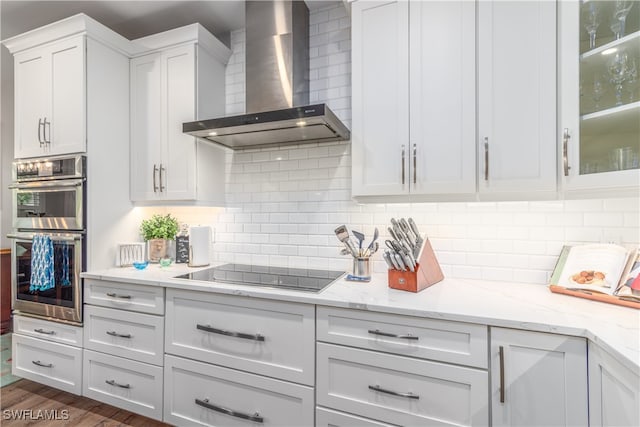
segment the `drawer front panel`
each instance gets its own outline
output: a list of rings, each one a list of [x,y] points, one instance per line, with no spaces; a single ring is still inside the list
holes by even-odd
[[[130,284],[91,279],[84,279],[84,285],[85,303],[95,305],[160,315],[164,314],[164,288],[160,287]]]
[[[165,349],[168,353],[308,385],[314,385],[315,306],[310,305],[195,292],[176,291],[169,289],[167,293],[167,305]]]
[[[80,395],[82,386],[82,350],[83,349],[15,334],[12,337],[12,374],[24,378],[75,394]]]
[[[84,374],[83,383],[83,395],[99,401],[162,421],[162,401],[163,371],[161,367],[151,365],[87,350],[85,350],[83,365]]]
[[[393,425],[376,421],[361,417],[336,411],[319,407],[316,410],[316,427],[393,427]]]
[[[486,326],[480,325],[364,311],[325,307],[317,307],[317,340],[402,355],[483,368],[488,368],[488,330]]]
[[[69,325],[26,316],[21,316],[17,315],[13,317],[13,331],[18,334],[25,335],[73,346],[82,347],[83,343],[83,328]]]
[[[85,348],[161,366],[163,362],[164,326],[164,317],[85,305]]]
[[[164,421],[175,425],[228,426],[314,426],[314,401],[312,388],[256,375],[167,355],[165,359],[165,378]]]
[[[318,372],[317,391],[317,404],[394,424],[410,425],[474,426],[488,424],[488,375],[486,371],[346,347],[317,343]]]

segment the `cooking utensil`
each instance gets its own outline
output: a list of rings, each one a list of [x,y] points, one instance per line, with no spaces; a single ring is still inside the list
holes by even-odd
[[[397,252],[396,251],[393,255],[400,270],[405,271],[407,271],[407,269],[405,265],[401,255]]]
[[[371,253],[375,253],[375,251],[372,252],[374,245],[374,244],[379,236],[379,232],[377,226],[374,230],[374,233],[373,238],[371,242],[367,248],[368,253],[373,254]]]
[[[378,242],[375,242],[374,248],[372,252],[369,254],[371,255],[375,254],[378,250],[379,249],[379,245]]]
[[[415,272],[415,267],[412,262],[408,253],[404,251],[399,252],[404,264],[411,272]]]
[[[358,256],[362,256],[362,246],[365,236],[364,234],[354,230],[352,230],[352,233],[354,236],[358,241]]]
[[[357,257],[358,253],[353,244],[350,240],[348,231],[345,225],[340,225],[342,226],[337,227],[334,231],[337,237],[347,248],[351,252],[352,256]]]
[[[397,241],[401,240],[400,236],[398,235],[392,227],[388,227],[387,229],[389,233],[392,238],[392,239]]]
[[[382,255],[384,260],[386,263],[389,269],[394,269],[396,268],[394,264],[391,260],[390,256],[390,252],[387,250],[385,250]]]

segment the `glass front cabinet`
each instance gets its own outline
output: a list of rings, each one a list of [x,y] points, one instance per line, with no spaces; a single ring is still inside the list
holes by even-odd
[[[560,33],[560,120],[558,125],[561,152],[559,158],[564,187],[568,192],[589,190],[624,189],[636,191],[640,182],[640,86],[638,75],[640,64],[640,1],[589,0],[585,1],[558,1]]]

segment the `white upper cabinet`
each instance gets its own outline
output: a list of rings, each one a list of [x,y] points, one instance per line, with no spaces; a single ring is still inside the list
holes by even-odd
[[[574,0],[559,2],[560,24],[560,59],[561,109],[559,129],[563,144],[561,150],[562,160],[560,166],[564,188],[570,192],[589,194],[596,190],[624,190],[637,194],[640,177],[640,84],[638,78],[638,68],[640,64],[640,4],[636,1],[599,1],[579,2]]]
[[[408,178],[409,122],[409,48],[408,37],[409,2],[404,1],[356,2],[352,4],[352,163],[352,196],[406,194],[409,190]]]
[[[541,192],[555,193],[557,189],[556,134],[556,3],[544,1],[479,1],[478,6],[478,177],[480,195],[497,194],[530,195]]]
[[[86,109],[85,36],[81,35],[29,49],[18,53],[14,56],[15,78],[15,127],[14,154],[16,158],[24,158],[82,152],[86,152]]]
[[[572,337],[553,334],[498,328],[490,328],[491,339],[490,351],[491,365],[491,426],[587,426],[589,417],[587,367],[587,344],[584,338]]]
[[[429,195],[475,192],[475,6],[473,2],[444,2],[369,1],[352,3],[352,86],[353,90],[352,169],[352,196]]]
[[[189,26],[133,41],[154,53],[142,54],[132,59],[130,65],[131,87],[131,199],[135,202],[151,202],[186,201],[218,204],[224,201],[225,169],[225,153],[222,148],[199,140],[182,132],[182,123],[191,121],[223,116],[225,103],[224,88],[224,70],[230,51],[197,23]],[[176,46],[176,37],[181,43]]]

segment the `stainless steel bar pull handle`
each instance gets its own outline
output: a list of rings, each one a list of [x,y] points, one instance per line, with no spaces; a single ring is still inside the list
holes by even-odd
[[[570,170],[568,155],[568,144],[570,137],[569,129],[568,128],[564,128],[563,137],[563,166],[564,176],[568,176],[569,174],[569,168]]]
[[[44,141],[41,134],[41,129],[43,126],[42,119],[39,118],[38,125],[38,134],[39,146],[40,144],[41,148],[44,143]]]
[[[32,361],[32,363],[38,366],[49,368],[52,368],[53,366],[54,365],[50,363],[48,364],[43,363],[38,360],[36,361]]]
[[[254,415],[250,415],[232,410],[227,408],[210,403],[209,399],[200,400],[196,398],[195,401],[196,404],[205,408],[228,415],[239,418],[259,423],[263,423],[264,420],[257,411]]]
[[[44,329],[40,328],[36,329],[34,329],[34,333],[35,332],[43,334],[51,335],[55,335],[55,331],[45,331]]]
[[[403,143],[402,147],[401,162],[401,171],[402,175],[401,180],[403,186],[405,183],[405,147]]]
[[[489,181],[489,146],[488,137],[484,137],[484,164],[485,162],[484,169],[484,177],[485,181]]]
[[[120,384],[118,383],[114,380],[105,380],[105,384],[106,383],[110,385],[115,386],[122,388],[130,389],[131,388],[130,384]]]
[[[368,330],[369,335],[370,334],[377,335],[389,337],[406,339],[411,340],[419,340],[419,338],[420,337],[409,334],[403,335],[398,335],[396,334],[383,332],[377,329],[375,330]]]
[[[106,293],[107,296],[114,298],[126,299],[130,299],[133,298],[129,295],[121,295],[114,293]]]
[[[156,175],[158,171],[156,164],[154,164],[153,167],[153,189],[154,193],[158,191],[158,188],[156,180]]]
[[[414,394],[410,392],[405,393],[388,390],[382,388],[377,385],[375,386],[369,385],[368,388],[373,391],[380,392],[396,396],[405,397],[411,399],[419,399],[419,395]]]
[[[120,334],[114,331],[106,331],[106,335],[107,334],[111,336],[125,338],[132,338],[132,335],[130,334]]]
[[[250,340],[261,341],[265,341],[265,337],[259,334],[250,334],[238,332],[233,332],[220,329],[214,328],[208,325],[197,324],[197,329],[212,333],[233,337],[246,339]]]
[[[416,144],[413,144],[413,183],[416,184],[417,182],[417,149]]]
[[[499,350],[499,359],[500,381],[500,403],[504,403],[505,401],[505,392],[504,369],[504,347],[500,345]]]
[[[159,176],[160,186],[159,191],[162,192],[165,190],[165,186],[163,184],[163,171],[167,170],[162,166],[164,165],[160,164],[159,171]]]
[[[51,144],[51,139],[46,137],[47,124],[49,127],[49,137],[51,137],[51,122],[47,121],[47,119],[45,116],[43,123],[43,137],[44,143],[49,144]]]

